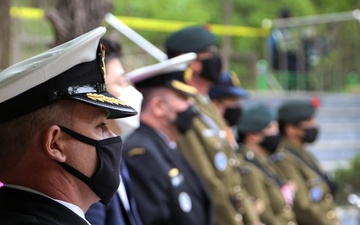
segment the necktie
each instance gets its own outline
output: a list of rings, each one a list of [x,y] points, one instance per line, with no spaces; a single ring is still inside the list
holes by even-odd
[[[120,169],[121,180],[125,189],[126,195],[122,197],[120,196],[121,203],[127,217],[127,218],[131,225],[142,225],[139,214],[138,213],[135,201],[135,199],[132,192],[130,178],[126,165],[122,161]]]

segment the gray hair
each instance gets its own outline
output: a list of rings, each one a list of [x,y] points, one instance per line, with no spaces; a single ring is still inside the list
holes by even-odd
[[[23,156],[26,152],[28,147],[34,139],[34,135],[40,132],[43,132],[52,125],[59,125],[66,126],[70,128],[74,125],[74,119],[72,116],[75,102],[67,100],[63,100],[40,109],[15,119],[5,123],[0,124],[0,175],[11,169]]]

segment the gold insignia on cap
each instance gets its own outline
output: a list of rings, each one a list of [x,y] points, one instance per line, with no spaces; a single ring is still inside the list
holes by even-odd
[[[189,82],[192,78],[193,74],[193,69],[192,71],[191,67],[188,67],[184,72],[184,78],[185,82]]]
[[[234,72],[230,72],[230,77],[232,81],[232,83],[236,86],[240,86],[241,84],[237,74]]]
[[[100,94],[91,93],[87,93],[86,96],[91,99],[97,101],[105,102],[117,105],[120,105],[129,106],[125,101],[117,98],[110,97]]]
[[[142,155],[146,153],[146,152],[145,148],[139,147],[135,148],[133,148],[127,152],[127,156],[130,157],[132,157],[138,155]]]
[[[179,170],[176,168],[172,168],[171,171],[170,169],[168,173],[169,177],[174,177],[178,175],[179,174]]]
[[[104,76],[104,81],[106,78],[106,73],[105,58],[105,46],[102,44],[100,44],[101,54],[102,54],[101,58],[102,64],[102,68]]]
[[[172,87],[179,90],[189,94],[193,95],[197,93],[197,89],[193,87],[183,83],[177,80],[172,80],[170,84],[171,84]]]

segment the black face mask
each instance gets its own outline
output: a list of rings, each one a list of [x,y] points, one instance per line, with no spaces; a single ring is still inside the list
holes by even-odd
[[[260,144],[263,147],[267,150],[268,150],[270,154],[274,153],[276,150],[280,142],[281,138],[280,134],[278,133],[279,134],[269,136],[265,136],[263,140]]]
[[[197,113],[197,110],[195,106],[191,105],[186,110],[177,113],[177,117],[175,121],[175,125],[176,125],[181,134],[183,134],[187,131],[192,128],[192,121],[194,117]]]
[[[82,142],[90,145],[96,147],[96,151],[99,158],[100,164],[99,168],[91,178],[88,177],[68,164],[64,163],[59,164],[70,173],[88,185],[93,192],[100,198],[103,204],[108,205],[113,196],[119,187],[120,181],[119,172],[120,174],[120,163],[122,147],[122,140],[119,136],[106,139],[102,140],[95,140],[82,135],[65,127],[61,127],[62,132],[63,131],[72,137]]]
[[[241,114],[241,109],[240,107],[236,107],[234,108],[226,108],[224,115],[224,117],[230,126],[236,125],[238,122],[240,118]]]
[[[202,60],[202,70],[200,74],[203,77],[215,83],[217,83],[221,75],[221,67],[222,65],[220,56],[214,54],[213,57],[205,60]]]
[[[303,129],[305,134],[303,138],[302,139],[304,143],[313,143],[317,138],[318,132],[318,128],[316,127],[312,127],[314,128],[305,128]]]

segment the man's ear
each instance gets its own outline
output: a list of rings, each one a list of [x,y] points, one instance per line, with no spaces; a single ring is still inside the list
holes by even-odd
[[[55,125],[53,125],[46,130],[44,135],[43,138],[43,150],[44,148],[46,154],[51,158],[59,162],[65,162],[66,160],[66,156],[64,152],[65,147],[65,143],[66,143],[63,137],[64,135],[61,134],[61,130],[59,126]]]
[[[163,117],[163,116],[165,112],[164,107],[165,107],[164,102],[165,101],[162,101],[161,97],[157,96],[153,97],[150,101],[150,104],[151,110],[154,112],[152,113],[158,117]]]
[[[285,132],[288,137],[293,137],[295,136],[297,131],[297,127],[295,125],[288,123],[289,124],[285,124]]]

